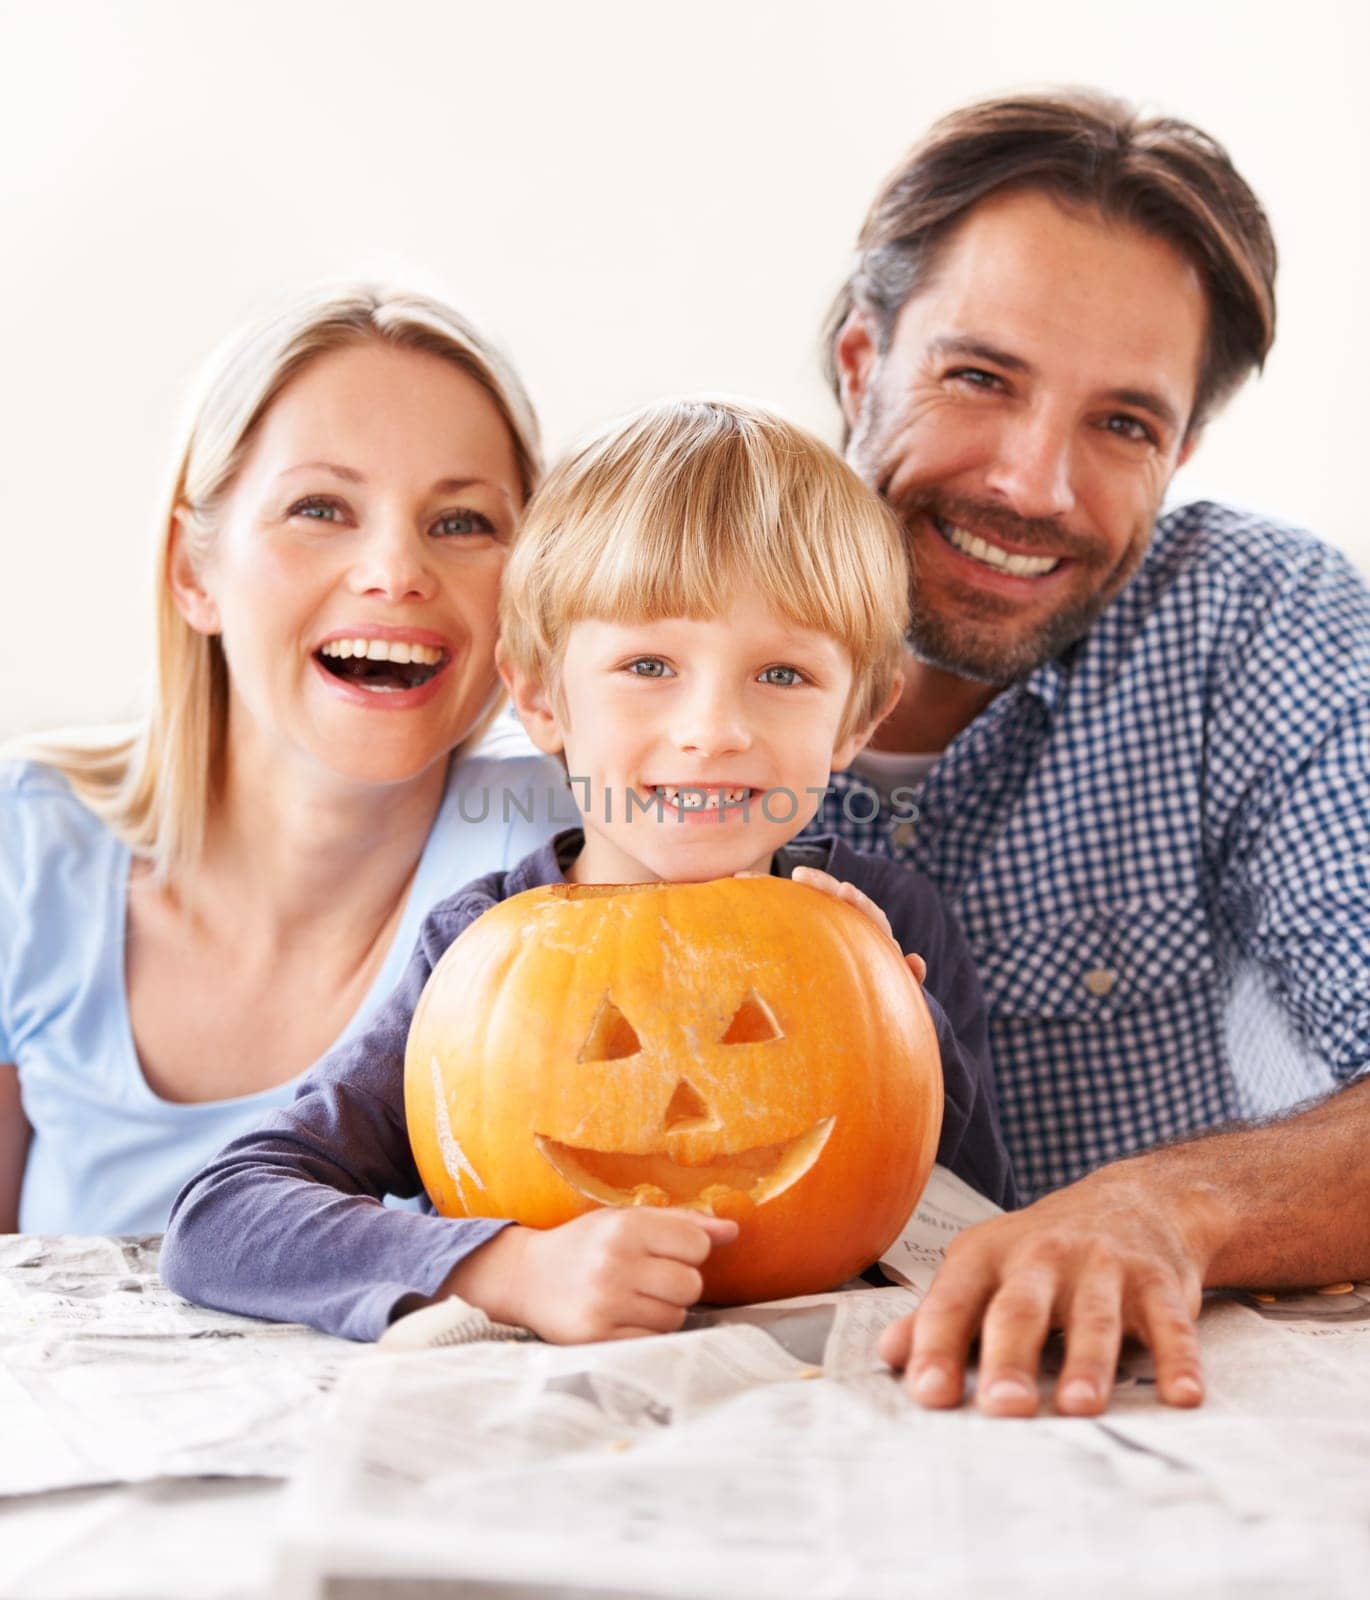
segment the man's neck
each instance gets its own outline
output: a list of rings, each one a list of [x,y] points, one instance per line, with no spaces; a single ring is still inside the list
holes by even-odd
[[[916,659],[906,651],[902,664],[905,682],[899,702],[878,728],[870,743],[870,749],[898,753],[939,753],[990,704],[1001,690],[994,686],[965,679]]]

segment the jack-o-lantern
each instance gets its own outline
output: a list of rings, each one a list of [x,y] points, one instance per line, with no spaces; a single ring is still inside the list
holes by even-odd
[[[892,942],[859,911],[817,890],[778,878],[745,878],[684,885],[553,885],[520,894],[486,912],[456,940],[430,977],[411,1025],[406,1058],[406,1115],[419,1172],[440,1214],[501,1217],[549,1228],[600,1205],[675,1205],[739,1219],[739,1239],[713,1251],[704,1270],[705,1300],[735,1302],[829,1289],[863,1269],[895,1238],[915,1205],[934,1159],[943,1108],[937,1037],[920,989]]]

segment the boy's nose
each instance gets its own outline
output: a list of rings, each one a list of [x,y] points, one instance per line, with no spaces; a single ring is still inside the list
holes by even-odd
[[[751,731],[741,706],[733,696],[718,691],[695,696],[683,709],[675,730],[675,742],[682,752],[710,756],[731,753],[747,749],[752,742]]]

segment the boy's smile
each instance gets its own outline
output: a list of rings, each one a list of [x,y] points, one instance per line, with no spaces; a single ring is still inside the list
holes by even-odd
[[[854,677],[849,653],[837,639],[790,622],[755,589],[744,589],[722,616],[621,623],[587,618],[570,627],[555,693],[514,681],[514,698],[532,737],[545,750],[562,750],[584,821],[586,846],[568,876],[579,882],[701,881],[745,871],[768,872],[772,855],[812,818],[832,768],[847,765],[869,729],[847,734],[843,728]]]

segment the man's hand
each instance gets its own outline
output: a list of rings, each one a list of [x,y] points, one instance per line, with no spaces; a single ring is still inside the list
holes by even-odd
[[[817,868],[801,866],[794,869],[793,879],[845,902],[861,912],[894,943],[892,929],[887,916],[881,907],[856,886]],[[926,964],[920,955],[911,953],[903,957],[917,982],[922,986],[926,977]]]
[[[1167,1218],[1157,1196],[1121,1166],[1105,1169],[1020,1211],[977,1225],[955,1239],[919,1310],[884,1331],[878,1350],[886,1362],[905,1371],[905,1387],[918,1404],[939,1409],[961,1403],[970,1342],[980,1335],[977,1405],[990,1416],[1031,1416],[1038,1408],[1038,1370],[1043,1345],[1053,1327],[1064,1331],[1067,1356],[1055,1390],[1055,1409],[1066,1415],[1094,1415],[1107,1407],[1123,1336],[1136,1335],[1152,1349],[1160,1399],[1176,1406],[1197,1406],[1203,1397],[1194,1322],[1200,1307],[1204,1263],[1193,1235]]]
[[[702,1291],[700,1268],[714,1247],[737,1238],[738,1223],[689,1210],[646,1207],[598,1209],[552,1230],[509,1227],[458,1264],[443,1289],[485,1309],[495,1320],[525,1326],[552,1343],[578,1343],[675,1332]]]

